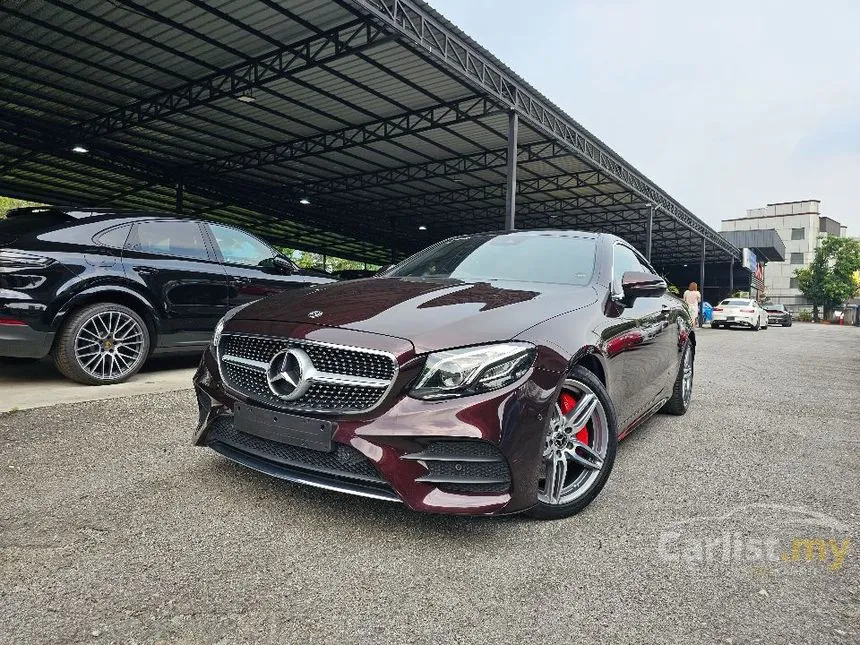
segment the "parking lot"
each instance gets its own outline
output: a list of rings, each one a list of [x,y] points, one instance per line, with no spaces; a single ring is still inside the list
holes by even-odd
[[[294,486],[244,469],[188,444],[196,410],[190,389],[0,414],[0,485],[3,489],[0,642],[138,642],[455,643],[579,642],[856,643],[860,638],[860,434],[860,328],[800,325],[757,332],[701,330],[693,407],[684,418],[658,416],[622,444],[609,484],[595,503],[571,520],[542,523],[521,518],[471,519],[413,514],[402,506]],[[807,558],[799,539],[822,540],[827,547]],[[752,546],[771,543],[778,558],[753,553]]]

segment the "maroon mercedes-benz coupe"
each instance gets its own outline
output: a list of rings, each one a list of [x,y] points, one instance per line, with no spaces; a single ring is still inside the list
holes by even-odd
[[[529,513],[540,518],[561,518],[580,511],[596,497],[611,472],[618,440],[659,410],[683,415],[691,400],[695,338],[687,310],[641,255],[617,236],[556,230],[479,234],[446,239],[405,260],[379,277],[302,288],[234,309],[219,324],[195,377],[200,420],[193,440],[239,463],[287,480],[375,498],[404,502],[414,510],[466,514]]]

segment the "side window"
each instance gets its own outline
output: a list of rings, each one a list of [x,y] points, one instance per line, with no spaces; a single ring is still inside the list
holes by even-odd
[[[114,248],[121,249],[125,246],[131,227],[130,223],[111,228],[97,235],[94,240],[98,245]]]
[[[614,248],[613,261],[613,275],[612,286],[615,293],[622,294],[622,278],[624,273],[630,271],[643,272],[652,273],[651,269],[643,265],[634,251],[628,247],[621,244],[616,244]]]
[[[203,260],[210,260],[200,226],[194,222],[170,221],[150,221],[136,224],[126,244],[126,248],[133,251]]]
[[[271,247],[254,237],[236,229],[215,224],[209,224],[211,230],[222,255],[225,263],[253,266],[261,266],[269,263],[276,254]]]

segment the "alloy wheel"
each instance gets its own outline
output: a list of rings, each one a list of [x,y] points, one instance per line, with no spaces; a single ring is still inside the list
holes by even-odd
[[[95,378],[102,380],[113,380],[121,378],[136,368],[142,357],[144,342],[144,332],[137,320],[120,311],[104,311],[96,314],[83,322],[76,336],[74,349],[77,362],[84,371]]]
[[[693,386],[693,367],[692,352],[688,344],[684,352],[683,361],[682,392],[682,396],[684,403],[684,407],[688,406],[691,399]]]
[[[562,391],[554,407],[545,439],[543,452],[544,476],[539,483],[538,500],[544,503],[554,505],[564,505],[578,499],[587,493],[598,479],[605,462],[609,441],[609,432],[606,412],[598,397],[588,386],[576,380],[566,380]]]

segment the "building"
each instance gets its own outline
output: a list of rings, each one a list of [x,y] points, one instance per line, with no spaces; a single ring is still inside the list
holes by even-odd
[[[754,231],[773,229],[782,239],[785,245],[785,260],[780,262],[768,262],[764,276],[765,296],[773,302],[784,304],[789,309],[795,312],[812,306],[796,286],[795,270],[808,266],[812,262],[819,238],[826,235],[847,236],[847,228],[835,220],[821,215],[820,200],[805,200],[792,202],[773,203],[761,208],[748,209],[745,217],[722,220],[721,230],[727,232]]]

